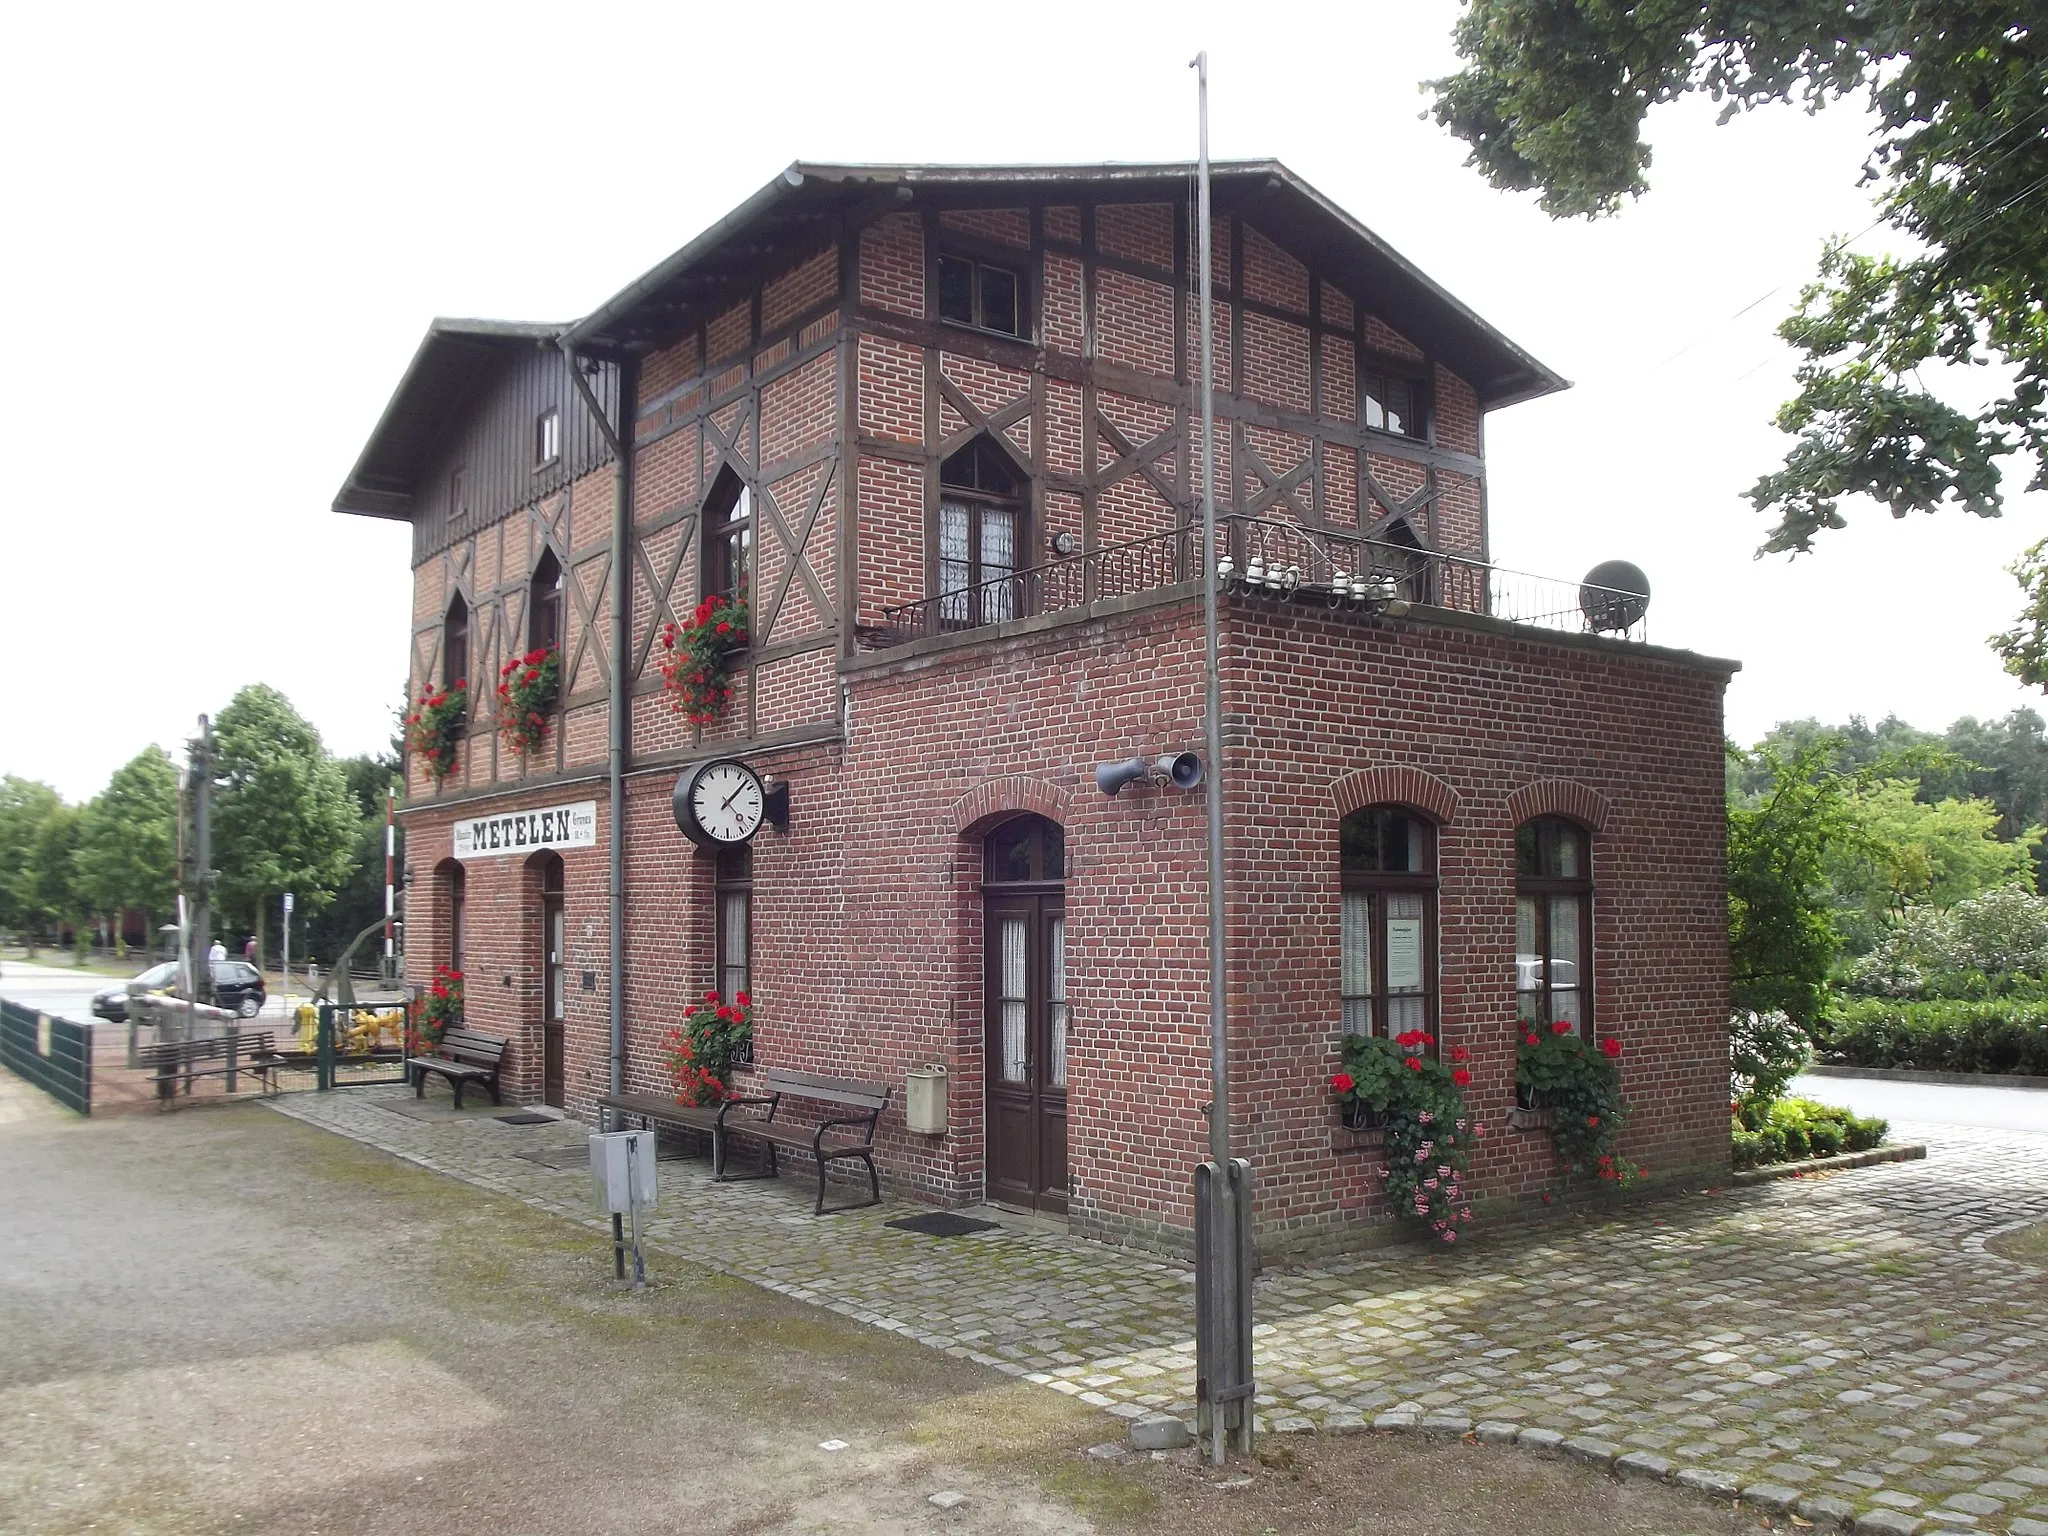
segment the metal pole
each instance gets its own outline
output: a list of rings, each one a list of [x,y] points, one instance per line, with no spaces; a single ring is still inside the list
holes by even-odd
[[[395,907],[395,805],[396,783],[387,784],[387,822],[385,832],[385,870],[383,948],[383,980],[388,986],[393,980],[394,941],[393,922]]]
[[[213,769],[209,717],[199,716],[199,736],[194,740],[192,764],[194,836],[194,883],[192,999],[209,1003],[214,1001],[210,958],[211,938],[210,898],[214,874],[211,865],[210,799]],[[193,1021],[188,1013],[187,1039],[194,1038]]]
[[[1214,457],[1214,375],[1211,181],[1208,144],[1207,51],[1191,61],[1198,74],[1197,251],[1200,328],[1200,368],[1203,601],[1205,650],[1205,727],[1211,1063],[1212,1091],[1209,1126],[1209,1160],[1197,1176],[1198,1364],[1201,1427],[1208,1433],[1210,1459],[1220,1466],[1231,1441],[1244,1453],[1251,1449],[1253,1410],[1249,1269],[1250,1183],[1248,1166],[1232,1163],[1230,1144],[1223,743],[1219,645]]]
[[[290,984],[290,922],[294,907],[294,893],[287,892],[282,895],[281,910],[281,990],[282,994],[281,1007],[288,1026],[292,1018]]]

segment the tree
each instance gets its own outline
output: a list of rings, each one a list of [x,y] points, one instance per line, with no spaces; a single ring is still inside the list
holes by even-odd
[[[360,818],[351,871],[331,904],[308,921],[302,953],[323,955],[332,962],[360,931],[384,914],[384,840],[386,787],[399,779],[400,759],[395,755],[365,754],[339,760]],[[404,852],[404,828],[399,826],[396,853],[402,869]]]
[[[1894,779],[1861,784],[1852,792],[1847,810],[1859,826],[1860,837],[1837,846],[1830,858],[1829,871],[1853,950],[1868,950],[1882,932],[1914,906],[1929,905],[1945,909],[1995,887],[2020,881],[2031,885],[2033,851],[2044,833],[2036,826],[2011,843],[1997,840],[1998,809],[1986,799],[1945,799],[1931,804],[1917,798],[1913,781]]]
[[[213,814],[213,856],[220,875],[216,890],[223,913],[254,930],[262,953],[269,902],[284,890],[294,891],[308,914],[323,908],[348,876],[359,831],[359,819],[342,770],[326,752],[317,732],[278,691],[263,684],[243,688],[215,720],[215,775],[220,784]]]
[[[1866,95],[1877,121],[1864,179],[1880,183],[1879,217],[1915,243],[1918,255],[1871,258],[1833,242],[1780,334],[1803,354],[1795,397],[1779,411],[1778,425],[1798,437],[1781,469],[1760,479],[1748,494],[1759,511],[1777,513],[1764,550],[1806,552],[1819,530],[1842,527],[1841,498],[1863,492],[1901,516],[1954,503],[1981,517],[2000,514],[2000,462],[2014,456],[2035,468],[2029,489],[2048,488],[2048,328],[2041,317],[2048,281],[2048,37],[2009,0],[1664,0],[1628,5],[1602,0],[1469,0],[1454,37],[1465,68],[1435,85],[1435,119],[1471,145],[1470,161],[1497,187],[1540,190],[1540,206],[1555,216],[1604,216],[1645,191],[1651,156],[1641,132],[1649,108],[1698,92],[1725,103],[1723,118],[1770,103],[1802,103],[1810,112],[1850,95]],[[1922,364],[1973,365],[1996,361],[2011,369],[2011,387],[1974,415],[1948,405],[1920,380]],[[2048,598],[2048,560],[2038,545],[2025,577],[2032,593]],[[2036,604],[2036,634],[2048,605]]]
[[[165,750],[152,744],[114,772],[107,787],[84,811],[75,863],[81,889],[94,911],[113,914],[116,947],[122,945],[119,913],[131,907],[143,913],[145,934],[152,932],[152,918],[165,914],[173,904],[176,882],[176,821],[178,813],[178,772]]]
[[[76,878],[75,861],[82,817],[79,809],[59,802],[49,809],[35,830],[28,883],[28,917],[36,932],[72,922],[75,934],[86,918],[88,906]]]
[[[1786,755],[1768,744],[1757,749],[1752,762],[1763,774],[1765,788],[1750,801],[1729,806],[1728,863],[1731,993],[1736,1010],[1761,1015],[1777,1009],[1804,1027],[1820,1013],[1830,971],[1840,951],[1829,872],[1830,862],[1858,844],[1859,835],[1850,800],[1859,780],[1830,766],[1834,743],[1825,737]]]
[[[9,775],[0,779],[0,930],[23,932],[33,954],[34,934],[31,919],[37,834],[46,816],[61,803],[57,792],[46,784]]]

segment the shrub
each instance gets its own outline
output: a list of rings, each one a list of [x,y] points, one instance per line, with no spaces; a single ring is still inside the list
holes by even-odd
[[[1769,1102],[1775,1100],[1812,1059],[1812,1044],[1807,1032],[1780,1010],[1760,1011],[1738,1010],[1730,1019],[1731,1092],[1737,1100]]]
[[[1818,1022],[1814,1035],[1819,1059],[1833,1065],[2002,1074],[2048,1075],[2048,1000],[2008,998],[1911,1001],[1882,998],[1834,999]]]
[[[1888,1122],[1880,1118],[1856,1116],[1848,1110],[1806,1099],[1788,1098],[1771,1103],[1738,1105],[1731,1118],[1731,1152],[1735,1168],[1744,1169],[1813,1157],[1831,1156],[1844,1151],[1865,1151],[1880,1144],[1889,1130]]]
[[[1959,902],[1947,911],[1929,906],[1914,907],[1850,968],[1845,982],[1849,990],[1863,995],[1890,997],[1987,997],[2040,992],[2048,971],[2048,901],[2020,885],[2006,885]]]

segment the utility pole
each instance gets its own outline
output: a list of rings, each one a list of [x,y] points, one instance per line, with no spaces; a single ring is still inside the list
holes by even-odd
[[[1212,1102],[1209,1111],[1209,1158],[1195,1172],[1197,1275],[1197,1394],[1199,1431],[1207,1440],[1212,1463],[1223,1464],[1227,1444],[1246,1454],[1252,1450],[1254,1386],[1252,1340],[1252,1195],[1250,1162],[1230,1155],[1223,774],[1214,461],[1212,262],[1206,50],[1190,62],[1198,74],[1198,256],[1205,657],[1205,728]]]

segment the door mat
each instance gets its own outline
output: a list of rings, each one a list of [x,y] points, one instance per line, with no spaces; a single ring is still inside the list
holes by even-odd
[[[588,1146],[574,1146],[565,1148],[549,1148],[522,1150],[514,1154],[518,1158],[552,1169],[560,1171],[587,1168],[589,1163]]]
[[[520,1126],[551,1124],[557,1123],[555,1117],[533,1112],[518,1112],[494,1117],[501,1123]]]
[[[935,1211],[885,1222],[886,1227],[937,1237],[954,1237],[998,1229],[999,1223],[968,1217],[950,1211]]]

